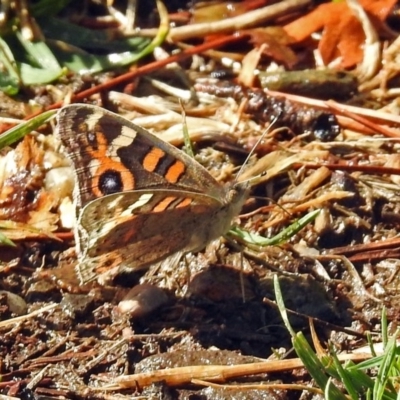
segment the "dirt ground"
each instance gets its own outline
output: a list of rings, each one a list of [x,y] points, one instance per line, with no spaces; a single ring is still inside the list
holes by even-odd
[[[174,257],[142,270],[125,270],[111,277],[81,285],[76,275],[77,258],[73,230],[75,216],[72,201],[72,167],[55,136],[54,121],[2,152],[1,166],[0,217],[4,224],[1,231],[16,244],[12,247],[3,245],[0,249],[0,391],[2,399],[279,399],[308,398],[305,394],[274,385],[289,383],[310,384],[310,377],[301,365],[254,370],[250,366],[263,362],[296,359],[290,335],[277,308],[274,280],[277,276],[292,327],[312,341],[310,325],[321,344],[332,343],[339,353],[349,353],[366,344],[366,332],[380,333],[382,307],[386,305],[390,333],[396,329],[398,317],[399,257],[399,162],[398,116],[369,108],[363,117],[397,135],[390,135],[352,118],[361,115],[359,104],[370,104],[371,96],[347,81],[352,91],[344,101],[341,92],[337,101],[354,106],[345,117],[338,109],[318,106],[287,94],[265,93],[262,88],[244,88],[225,71],[218,80],[211,79],[209,70],[225,70],[219,61],[205,57],[201,69],[182,61],[179,72],[163,69],[135,80],[133,93],[127,86],[90,97],[86,102],[115,111],[156,134],[169,130],[163,138],[182,148],[181,110],[176,98],[148,80],[152,78],[195,96],[184,105],[196,159],[221,183],[234,185],[238,169],[255,148],[238,180],[251,179],[251,192],[239,216],[232,223],[244,230],[270,239],[315,209],[321,212],[300,230],[293,230],[287,239],[265,247],[231,235],[209,243],[201,252]],[[83,88],[117,76],[114,72],[73,83]],[[46,87],[34,94],[36,100],[56,102],[55,92]],[[374,98],[374,108],[394,106],[393,98],[378,103]],[[185,87],[180,76],[183,70],[193,87]],[[71,82],[59,84],[64,94]],[[275,116],[278,120],[264,133]],[[259,385],[271,385],[268,391]],[[212,366],[222,366],[216,373]]]

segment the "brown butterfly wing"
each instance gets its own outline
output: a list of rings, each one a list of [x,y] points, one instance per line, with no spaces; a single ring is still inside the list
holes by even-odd
[[[81,104],[76,104],[62,108],[58,115],[58,133],[66,151],[73,164],[77,182],[74,193],[78,222],[75,235],[79,260],[78,273],[82,282],[93,280],[104,272],[119,266],[136,269],[145,267],[179,251],[185,252],[200,249],[210,240],[226,232],[233,216],[237,215],[247,194],[247,184],[237,184],[234,188],[228,189],[219,184],[202,166],[184,153],[138,126],[117,115],[97,107]]]
[[[78,241],[80,257],[78,268],[78,273],[82,282],[86,282],[94,279],[100,274],[118,266],[133,269],[141,269],[161,260],[179,251],[186,252],[202,248],[210,240],[221,235],[225,229],[213,216],[218,214],[223,206],[220,202],[206,195],[170,190],[159,190],[151,191],[139,190],[115,194],[100,198],[88,204],[81,215],[78,227]]]
[[[170,188],[208,194],[212,197],[218,198],[222,196],[224,191],[220,184],[199,164],[183,152],[122,117],[98,107],[82,104],[73,104],[60,109],[58,116],[58,133],[67,154],[73,163],[76,176],[77,185],[75,193],[76,205],[82,207],[97,198],[107,195],[131,190],[155,188]]]

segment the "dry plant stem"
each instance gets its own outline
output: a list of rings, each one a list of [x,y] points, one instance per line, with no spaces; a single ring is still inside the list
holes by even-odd
[[[204,55],[213,59],[220,60],[224,58],[231,60],[233,62],[240,62],[243,60],[244,54],[214,50],[210,50],[203,52]],[[186,48],[190,47],[190,46],[183,42],[175,43],[175,45],[176,45],[183,49]]]
[[[388,259],[395,259],[400,258],[400,250],[398,249],[389,249],[391,250],[385,249],[387,250],[371,251],[366,250],[364,253],[358,254],[353,255],[348,257],[349,261],[354,262],[352,263],[359,262],[369,262]]]
[[[202,53],[207,50],[211,49],[235,42],[243,40],[249,36],[246,34],[238,34],[238,35],[226,37],[208,42],[203,44],[186,49],[179,53],[158,61],[150,63],[138,68],[131,72],[119,76],[109,81],[74,95],[72,99],[74,101],[78,101],[104,90],[108,90],[117,85],[131,80],[139,76],[142,76],[158,70],[163,67],[172,63],[181,61],[193,55]],[[56,106],[52,106],[51,110],[59,107],[63,104],[60,103]]]
[[[16,397],[5,395],[0,395],[0,400],[19,400],[21,399]]]
[[[353,278],[351,282],[345,282],[350,289],[362,295],[369,298],[377,303],[382,303],[382,300],[377,298],[369,293],[364,284],[362,279],[359,274],[357,270],[349,258],[341,255],[322,255],[317,257],[319,261],[328,260],[337,260],[341,261],[343,265],[347,270],[352,278]]]
[[[123,376],[115,379],[115,383],[99,388],[93,388],[93,390],[102,390],[106,391],[127,388],[141,388],[156,382],[164,381],[169,386],[175,386],[189,383],[196,379],[215,381],[224,381],[231,378],[263,373],[285,371],[304,367],[300,359],[291,359],[289,360],[268,361],[250,364],[227,365],[198,366],[180,367]],[[363,354],[345,354],[337,356],[341,362],[346,360],[359,361],[371,358],[370,354],[365,353]]]
[[[322,345],[320,341],[317,333],[315,329],[315,325],[312,318],[309,318],[310,331],[313,344],[316,351],[316,353],[320,358],[327,355],[325,350]]]
[[[33,390],[46,375],[47,374],[50,367],[50,365],[46,365],[39,373],[35,375],[27,385],[26,387],[31,390]]]
[[[243,384],[223,385],[196,379],[193,379],[191,383],[198,385],[210,387],[215,388],[219,388],[225,390],[283,390],[294,390],[305,391],[308,393],[313,393],[323,395],[323,393],[321,389],[304,385],[292,384],[247,384]]]
[[[381,126],[373,122],[350,111],[345,109],[342,105],[337,103],[333,101],[327,101],[326,104],[331,108],[336,111],[345,115],[366,126],[377,133],[380,133],[385,136],[395,138],[400,138],[400,132],[396,132],[389,129]]]
[[[359,244],[348,246],[338,247],[327,250],[326,251],[327,254],[332,254],[349,255],[355,253],[362,253],[366,251],[381,250],[400,246],[400,238],[398,237],[380,241],[366,244]]]
[[[35,359],[28,360],[24,363],[24,367],[26,366],[31,370],[37,367],[44,365],[55,364],[59,362],[72,360],[73,358],[80,359],[92,359],[95,353],[94,349],[87,350],[88,348],[93,346],[94,340],[91,338],[85,340],[80,344],[68,349],[62,353],[52,356],[41,356]]]
[[[343,256],[336,256],[337,258],[341,260],[344,266],[345,266],[352,277],[353,278],[353,282],[351,284],[351,288],[352,290],[356,290],[358,293],[362,293],[367,297],[378,303],[382,303],[382,300],[370,294],[366,288],[362,279],[354,265],[347,257]]]
[[[392,78],[399,73],[400,66],[397,61],[399,53],[400,47],[400,36],[397,36],[387,49],[383,50],[382,61],[383,67],[376,76],[372,79],[364,83],[359,86],[359,92],[365,92],[370,91],[375,88],[379,88],[380,95],[386,98],[391,95],[390,92],[394,89],[387,89],[387,82]]]
[[[359,107],[346,105],[338,103],[332,101],[330,104],[335,103],[341,110],[345,110],[349,112],[367,117],[376,122],[389,124],[393,124],[400,125],[400,116],[387,113]],[[267,90],[264,90],[267,95],[280,97],[284,97],[289,100],[295,102],[309,106],[315,107],[320,109],[329,110],[331,106],[328,106],[326,101],[318,100],[296,95],[288,94],[285,93]]]
[[[351,164],[349,165],[341,163],[342,164],[330,164],[322,163],[318,164],[304,163],[297,163],[293,165],[293,168],[298,169],[304,167],[310,169],[316,169],[322,166],[327,168],[331,170],[336,170],[354,172],[356,171],[371,174],[383,175],[387,174],[394,175],[400,175],[400,169],[396,168],[378,166],[370,165],[361,165]]]
[[[314,325],[318,323],[318,326],[323,327],[329,330],[334,330],[345,333],[351,336],[354,336],[361,339],[365,339],[365,334],[359,332],[353,329],[351,329],[338,325],[322,320],[316,317],[310,317],[310,316],[290,309],[286,309],[287,313],[294,316],[304,319],[305,322],[309,322],[311,325],[311,330]],[[273,308],[278,309],[276,302],[273,301],[266,298],[264,298],[263,303],[268,305],[268,306]],[[318,353],[319,356],[326,355],[326,351],[321,351],[321,353]]]
[[[86,371],[88,371],[95,367],[98,364],[103,360],[114,350],[123,345],[127,343],[126,339],[120,339],[109,348],[104,350],[96,357],[90,361],[90,362],[83,366]]]
[[[32,312],[26,315],[21,316],[0,322],[0,328],[3,327],[21,322],[34,317],[44,312],[50,311],[59,306],[59,304],[50,304],[50,305],[43,307],[40,309]]]
[[[217,33],[229,33],[255,26],[285,15],[296,10],[305,7],[313,2],[310,0],[284,0],[284,1],[248,12],[238,16],[215,22],[194,24],[171,29],[167,39],[174,41],[182,41],[194,38],[198,38]],[[140,35],[149,36],[154,36],[157,30],[142,30]]]

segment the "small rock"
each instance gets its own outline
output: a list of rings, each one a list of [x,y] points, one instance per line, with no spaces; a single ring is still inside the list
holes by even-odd
[[[94,302],[93,297],[85,294],[75,294],[65,293],[62,300],[60,304],[63,310],[70,316],[74,318],[78,317],[78,318],[83,316],[87,314],[92,307]]]
[[[0,290],[0,297],[4,298],[5,303],[8,307],[9,311],[10,312],[16,316],[20,316],[26,314],[27,310],[27,305],[24,299],[17,295],[11,292]],[[3,303],[3,301],[0,302]]]
[[[29,303],[47,301],[51,299],[56,302],[60,300],[60,295],[59,291],[54,283],[48,280],[41,280],[32,283],[28,289],[26,293],[26,298]]]
[[[203,298],[216,302],[223,302],[235,300],[239,300],[240,301],[253,299],[255,295],[253,291],[251,282],[248,274],[235,268],[222,265],[212,265],[207,269],[196,274],[192,279],[189,285],[189,291],[192,296]]]

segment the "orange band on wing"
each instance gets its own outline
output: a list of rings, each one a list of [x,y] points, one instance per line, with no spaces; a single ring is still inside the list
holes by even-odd
[[[103,132],[100,131],[95,133],[96,138],[95,147],[91,145],[92,144],[88,142],[88,147],[84,150],[89,153],[92,157],[93,158],[101,160],[104,156],[105,158],[108,146],[108,142]],[[87,132],[86,128],[85,131]]]
[[[193,201],[193,199],[189,198],[184,198],[180,203],[176,205],[176,208],[182,208],[190,205]]]
[[[167,209],[172,202],[176,200],[176,197],[174,197],[170,196],[165,198],[161,201],[154,207],[152,211],[155,212],[161,212]]]
[[[176,183],[185,172],[186,168],[182,161],[178,160],[176,160],[174,164],[171,165],[166,173],[165,178],[168,182],[172,183]]]
[[[155,147],[153,147],[146,155],[144,159],[143,160],[143,165],[144,169],[150,172],[151,172],[155,171],[159,162],[161,158],[165,156],[165,152],[159,148]]]

